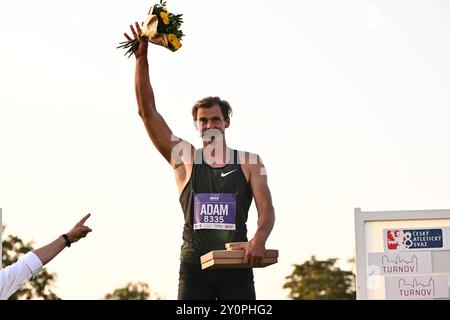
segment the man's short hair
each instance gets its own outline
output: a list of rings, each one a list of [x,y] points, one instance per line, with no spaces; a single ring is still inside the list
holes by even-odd
[[[232,109],[230,105],[227,101],[223,100],[222,100],[218,97],[206,97],[196,102],[192,109],[192,114],[194,122],[195,121],[197,121],[197,113],[200,108],[210,108],[216,105],[218,105],[220,108],[225,121],[229,121],[231,114],[232,116]]]

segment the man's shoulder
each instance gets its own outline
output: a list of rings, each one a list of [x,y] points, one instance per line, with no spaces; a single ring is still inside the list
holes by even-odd
[[[236,150],[238,154],[238,160],[241,165],[254,165],[260,163],[260,156],[257,154],[249,151],[237,150]]]

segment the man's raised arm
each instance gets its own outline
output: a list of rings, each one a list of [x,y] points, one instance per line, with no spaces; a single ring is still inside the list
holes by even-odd
[[[135,23],[136,31],[131,24],[130,27],[135,39],[139,39],[140,43],[138,48],[135,52],[136,61],[135,82],[135,89],[138,106],[138,112],[143,121],[150,138],[155,146],[165,159],[173,166],[177,165],[172,158],[172,154],[173,148],[180,142],[172,138],[172,132],[171,130],[163,118],[156,109],[154,94],[150,81],[147,54],[148,42],[146,38],[140,36],[141,29],[137,22]],[[125,36],[128,40],[132,39],[125,32]]]

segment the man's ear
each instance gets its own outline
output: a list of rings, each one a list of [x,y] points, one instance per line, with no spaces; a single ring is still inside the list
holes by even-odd
[[[225,119],[225,128],[228,128],[230,125],[230,119],[229,117],[226,121]]]

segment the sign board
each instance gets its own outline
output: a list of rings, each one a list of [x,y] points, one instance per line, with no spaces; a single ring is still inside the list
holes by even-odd
[[[356,207],[355,212],[356,258],[356,279],[357,299],[450,299],[449,281],[450,267],[450,210],[379,211],[365,212]]]
[[[378,253],[368,252],[368,266],[371,266],[369,275],[381,275],[416,274],[425,274],[432,273],[432,261],[430,252],[413,252],[383,253]]]
[[[385,251],[394,251],[398,250],[402,251],[421,250],[438,250],[449,249],[448,242],[448,238],[444,236],[447,234],[448,228],[421,228],[409,229],[396,228],[392,229],[387,229],[383,230],[384,246]]]
[[[386,277],[386,299],[392,299],[396,300],[403,299],[419,299],[442,298],[449,298],[448,274],[441,275],[429,274],[431,275],[409,276],[392,276]]]

